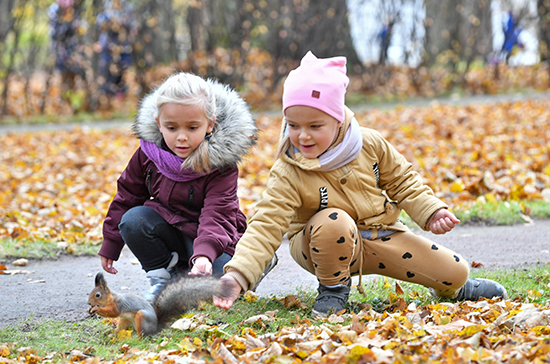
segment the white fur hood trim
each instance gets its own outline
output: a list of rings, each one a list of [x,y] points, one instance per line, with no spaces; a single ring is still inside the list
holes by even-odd
[[[208,145],[208,149],[211,167],[219,169],[237,164],[241,159],[255,143],[258,129],[247,104],[236,91],[227,86],[210,79],[206,81],[211,85],[216,99],[216,122]],[[135,121],[132,126],[132,130],[137,137],[154,143],[161,148],[163,139],[154,116],[157,115],[156,98],[157,89],[142,99]],[[187,158],[193,158],[192,154]]]

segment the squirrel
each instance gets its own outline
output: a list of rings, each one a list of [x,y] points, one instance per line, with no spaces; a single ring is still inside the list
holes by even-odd
[[[226,290],[221,280],[211,276],[193,277],[179,277],[171,281],[152,304],[141,296],[131,293],[118,293],[110,290],[101,271],[95,278],[95,287],[89,295],[88,303],[90,306],[88,310],[89,314],[96,314],[103,317],[119,318],[115,334],[132,326],[140,337],[152,335],[162,330],[167,323],[186,312],[190,308],[198,306],[200,301],[211,301],[214,295],[224,298]]]

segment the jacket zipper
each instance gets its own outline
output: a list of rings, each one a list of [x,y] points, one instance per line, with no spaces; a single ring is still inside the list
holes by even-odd
[[[190,186],[189,189],[188,202],[191,203],[193,202],[194,196],[194,186]]]
[[[150,169],[147,171],[146,182],[147,188],[150,196],[152,197],[151,186],[151,178],[153,171],[154,170]]]

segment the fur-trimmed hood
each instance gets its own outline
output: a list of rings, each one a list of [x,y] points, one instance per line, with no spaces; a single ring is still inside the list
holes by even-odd
[[[206,81],[212,88],[216,101],[216,121],[208,145],[209,160],[212,168],[220,169],[237,164],[241,159],[255,143],[258,129],[247,104],[234,89],[210,79]],[[142,100],[135,120],[132,126],[132,130],[137,137],[156,144],[161,149],[163,138],[154,116],[158,115],[156,103],[158,88]],[[196,157],[193,152],[187,159]]]

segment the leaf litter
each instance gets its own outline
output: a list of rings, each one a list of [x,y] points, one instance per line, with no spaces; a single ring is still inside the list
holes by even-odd
[[[75,350],[64,357],[64,362],[103,363],[143,362],[160,363],[380,363],[430,363],[548,363],[550,350],[549,329],[550,309],[537,304],[515,301],[481,300],[477,302],[433,303],[420,308],[413,303],[400,310],[377,312],[371,309],[340,315],[332,315],[324,319],[317,317],[313,324],[309,319],[298,320],[292,327],[283,327],[276,332],[260,334],[254,330],[260,321],[273,322],[277,316],[273,312],[252,316],[239,324],[243,327],[241,334],[229,336],[223,332],[223,327],[207,324],[207,315],[202,313],[181,319],[172,326],[172,330],[199,331],[203,339],[187,336],[177,344],[177,348],[166,349],[167,341],[160,342],[154,350],[140,350],[121,343],[121,354],[108,360]],[[26,347],[15,349],[13,344],[0,344],[0,363],[45,363],[58,353],[50,353],[43,358],[38,356],[32,348]],[[119,333],[116,339],[122,342],[133,334],[129,331]]]
[[[388,111],[374,109],[358,113],[357,118],[362,125],[379,130],[411,163],[437,195],[453,207],[480,202],[539,200],[550,200],[550,100],[529,101],[473,105],[461,107],[434,104],[424,108],[399,108]],[[129,130],[100,131],[84,128],[71,131],[44,132],[0,135],[0,205],[0,238],[21,241],[46,240],[69,252],[74,244],[88,243],[101,244],[101,228],[105,212],[116,191],[116,181],[139,143]],[[241,208],[249,218],[265,187],[270,168],[274,164],[281,118],[262,115],[257,120],[260,130],[258,143],[240,165],[239,194]]]
[[[202,314],[187,318],[182,327],[190,331],[203,330],[206,341],[189,337],[178,344],[178,349],[166,349],[161,343],[154,351],[143,351],[123,345],[121,356],[107,361],[90,355],[88,350],[62,353],[63,361],[93,363],[106,362],[203,363],[207,362],[292,363],[340,363],[444,362],[449,363],[533,362],[542,363],[550,361],[550,307],[516,300],[449,303],[434,303],[421,308],[412,303],[407,305],[398,290],[388,298],[393,305],[381,313],[371,309],[316,320],[300,319],[291,327],[283,327],[273,333],[259,334],[253,329],[276,320],[276,311],[255,315],[241,324],[250,326],[240,334],[229,337],[223,334],[223,327],[208,325]],[[409,160],[438,195],[453,206],[483,199],[487,201],[532,199],[544,199],[550,187],[550,100],[453,107],[434,104],[426,108],[400,108],[390,111],[370,110],[357,114],[361,124],[378,130]],[[0,238],[22,241],[43,239],[54,242],[70,251],[71,245],[85,242],[100,243],[103,216],[115,192],[117,179],[138,144],[129,131],[119,130],[101,131],[78,129],[73,131],[63,131],[0,135],[0,164],[4,167],[0,171]],[[257,119],[261,131],[257,145],[240,166],[239,195],[243,211],[250,216],[262,192],[275,156],[280,118],[263,116]],[[34,349],[11,344],[0,344],[0,363],[30,363],[51,362],[54,352],[40,358]],[[304,305],[290,295],[279,301],[286,307]]]

